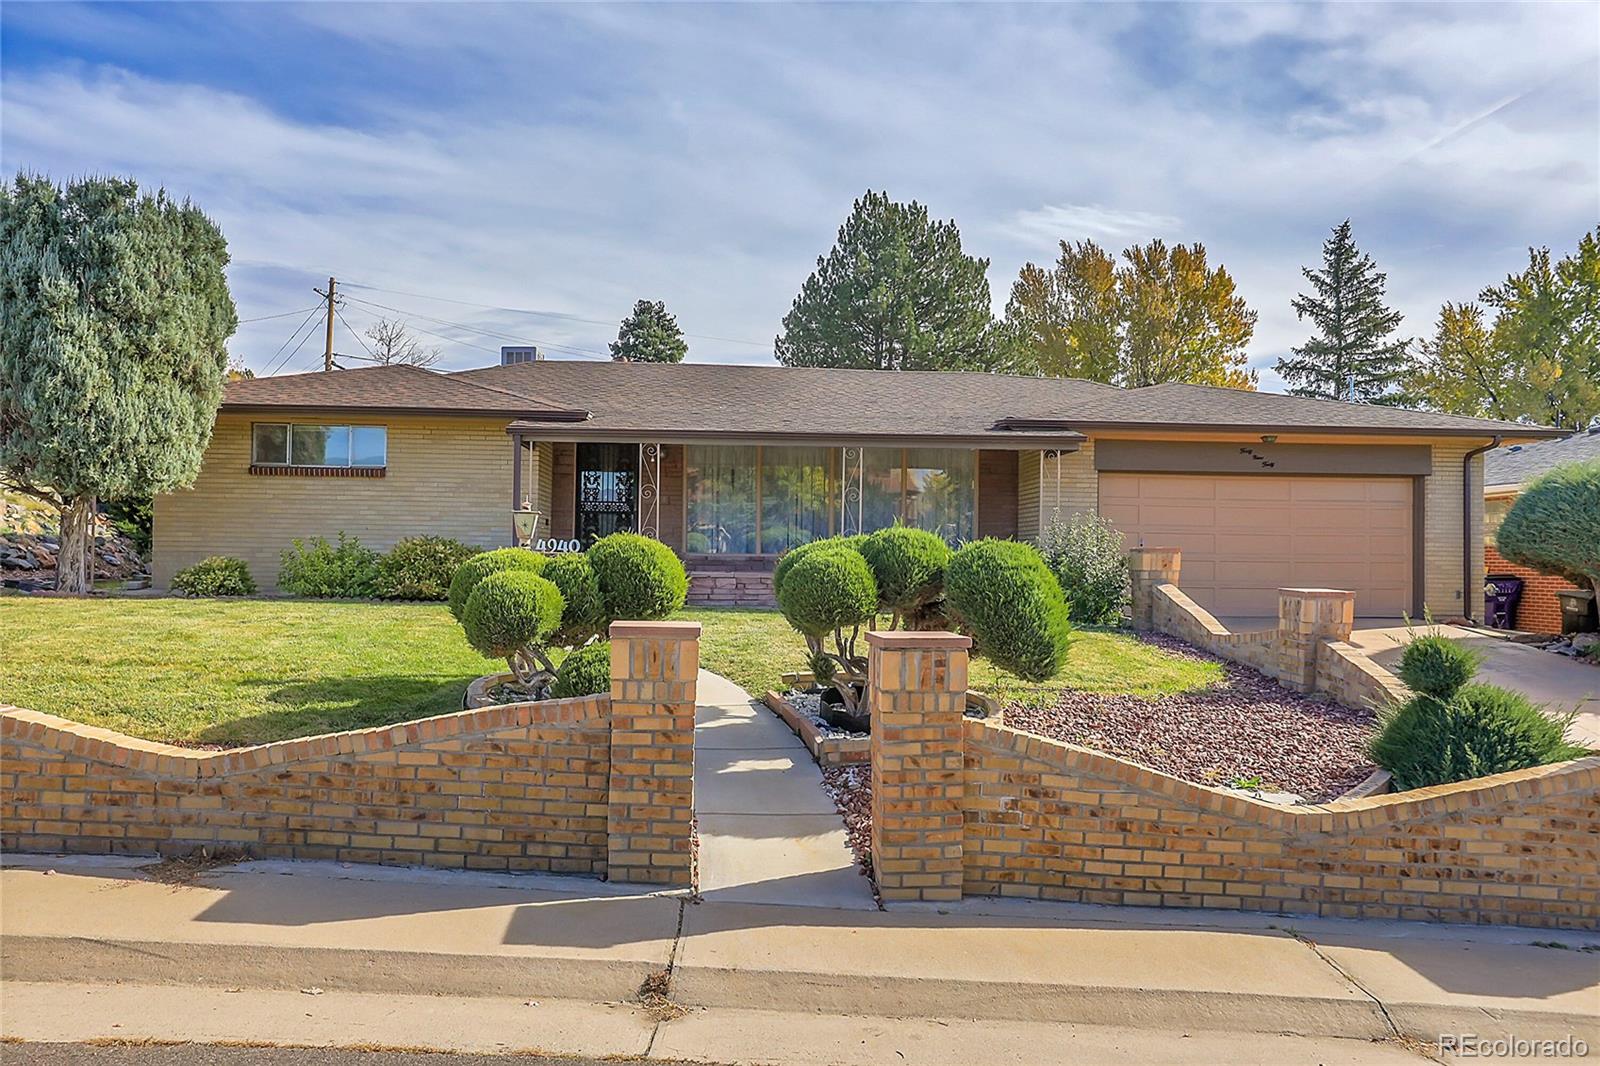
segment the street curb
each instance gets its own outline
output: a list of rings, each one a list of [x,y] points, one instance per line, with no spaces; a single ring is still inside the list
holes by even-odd
[[[928,979],[687,966],[679,964],[672,975],[670,998],[682,1006],[754,1008],[898,1018],[930,1018],[1063,1023],[1144,1028],[1158,1021],[1161,1028],[1386,1039],[1395,1032],[1431,1042],[1444,1034],[1473,1033],[1485,1038],[1557,1039],[1574,1034],[1600,1046],[1600,1019],[1578,1014],[1408,1003],[1378,1005],[1374,1000],[1168,989]],[[130,941],[68,937],[0,936],[0,969],[10,981],[158,984],[234,988],[338,991],[474,997],[546,997],[595,1001],[630,1001],[654,966],[648,962],[171,942]]]

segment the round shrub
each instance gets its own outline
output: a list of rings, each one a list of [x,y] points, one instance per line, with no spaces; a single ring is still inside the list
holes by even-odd
[[[953,553],[942,538],[928,531],[897,525],[877,531],[863,539],[858,550],[870,567],[878,587],[879,603],[882,608],[902,616],[913,612],[942,597],[946,568]]]
[[[557,699],[593,695],[609,692],[611,683],[610,646],[609,642],[596,642],[575,650],[561,663],[550,691],[550,696]]]
[[[789,568],[778,596],[779,606],[788,622],[801,633],[811,637],[821,637],[840,629],[851,629],[871,620],[877,614],[878,590],[870,568],[859,552],[837,544],[827,548],[806,552]]]
[[[543,641],[559,626],[564,605],[559,591],[553,583],[527,569],[507,569],[488,574],[475,584],[463,610],[462,623],[468,642],[484,656],[509,658],[526,645]]]
[[[527,549],[511,547],[492,550],[475,555],[458,566],[450,584],[448,595],[448,606],[453,616],[459,621],[464,621],[464,609],[471,594],[477,584],[490,574],[507,570],[522,570],[537,574],[542,570],[547,560],[545,556]]]
[[[1422,694],[1383,713],[1379,731],[1368,747],[1375,762],[1392,773],[1396,789],[1402,791],[1448,783],[1575,758],[1584,752],[1562,738],[1571,716],[1551,715],[1518,693],[1490,685],[1475,684],[1462,687],[1448,700]]]
[[[1404,648],[1398,675],[1404,683],[1418,693],[1440,699],[1448,699],[1472,679],[1481,661],[1481,655],[1459,643],[1437,634],[1416,638]]]
[[[946,596],[950,611],[974,640],[978,651],[999,666],[1028,681],[1043,681],[1056,675],[1062,667],[1070,639],[1069,609],[1057,580],[1037,550],[1030,545],[1013,541],[988,539],[970,542],[952,555],[946,574]]]
[[[553,583],[562,594],[565,606],[559,627],[551,636],[552,643],[563,645],[581,644],[599,631],[604,622],[604,608],[598,578],[587,557],[579,553],[564,553],[549,557],[540,575]]]
[[[686,599],[688,579],[682,563],[674,552],[662,542],[633,533],[615,533],[599,539],[588,550],[587,557],[598,579],[606,620],[652,620],[664,618],[683,607]]]
[[[784,553],[778,560],[773,573],[774,596],[778,595],[784,580],[791,568],[808,553],[828,548],[843,547],[859,551],[860,547],[867,537],[859,534],[824,538],[798,545]]]
[[[1516,499],[1496,533],[1497,547],[1508,560],[1569,580],[1580,587],[1587,585],[1600,589],[1600,457],[1558,466],[1533,482]]]
[[[171,580],[171,590],[192,596],[208,597],[252,595],[258,590],[246,563],[237,557],[211,556],[177,572]]]
[[[458,566],[481,551],[452,538],[425,535],[401,539],[379,558],[374,586],[378,598],[390,599],[439,601],[447,598],[452,581]]]

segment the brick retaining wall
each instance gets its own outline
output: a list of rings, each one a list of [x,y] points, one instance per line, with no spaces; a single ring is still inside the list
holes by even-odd
[[[251,857],[340,860],[349,862],[585,874],[683,887],[692,884],[693,729],[699,624],[633,622],[612,626],[613,685],[611,694],[470,710],[386,726],[220,751],[205,751],[145,741],[30,710],[0,706],[0,849],[11,851],[184,855],[198,848],[241,850]]]
[[[872,704],[883,717],[873,732],[873,855],[884,900],[934,900],[988,894],[1107,904],[1218,908],[1365,918],[1389,918],[1592,929],[1600,926],[1600,758],[1594,757],[1443,786],[1318,805],[1280,806],[1187,782],[1116,757],[961,715],[967,671],[965,639],[948,633],[872,634]]]

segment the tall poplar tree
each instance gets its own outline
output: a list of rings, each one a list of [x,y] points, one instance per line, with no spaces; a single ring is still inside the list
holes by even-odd
[[[1323,269],[1301,268],[1314,293],[1298,295],[1292,303],[1298,318],[1311,320],[1317,334],[1276,363],[1276,371],[1291,385],[1290,392],[1295,395],[1366,402],[1394,402],[1396,386],[1408,375],[1410,339],[1392,337],[1404,317],[1384,304],[1387,274],[1378,271],[1371,257],[1360,252],[1353,239],[1351,222],[1347,219],[1336,227],[1323,247]]]
[[[0,188],[0,425],[0,478],[9,487],[48,501],[62,511],[56,587],[81,593],[93,587],[93,521],[100,499],[144,498],[192,483],[210,437],[228,366],[226,340],[238,327],[224,272],[229,256],[220,229],[190,202],[176,203],[163,192],[141,196],[134,180],[91,177],[59,186],[45,178],[20,173],[10,187]]]
[[[993,365],[992,310],[986,272],[989,260],[965,255],[956,223],[931,221],[927,208],[917,202],[901,203],[869,190],[854,206],[828,255],[820,259],[783,321],[783,332],[775,341],[776,359],[787,366],[906,370],[987,369]]]

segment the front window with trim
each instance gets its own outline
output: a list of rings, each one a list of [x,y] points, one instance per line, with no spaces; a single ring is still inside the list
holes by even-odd
[[[323,467],[341,468],[380,468],[386,466],[386,427],[378,426],[258,423],[252,426],[252,464],[262,466]]]

